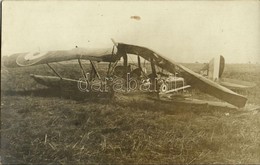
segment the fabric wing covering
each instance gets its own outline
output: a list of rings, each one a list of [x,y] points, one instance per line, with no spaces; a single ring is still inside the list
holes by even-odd
[[[105,49],[91,49],[79,48],[75,48],[71,50],[62,50],[43,52],[36,52],[22,53],[14,54],[10,56],[6,57],[4,57],[4,65],[7,67],[14,67],[29,66],[43,64],[55,62],[67,61],[77,59],[82,59],[96,61],[100,61],[109,62],[113,61],[112,54],[112,50],[111,48]]]

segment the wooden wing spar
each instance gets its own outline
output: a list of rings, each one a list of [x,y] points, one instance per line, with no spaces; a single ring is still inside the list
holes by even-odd
[[[36,52],[22,53],[14,54],[8,57],[5,57],[4,61],[4,65],[7,67],[13,67],[30,66],[34,65],[45,64],[55,62],[67,61],[77,59],[81,59],[94,61],[98,61],[98,62],[102,61],[107,62],[111,62],[117,60],[112,57],[112,50],[111,48],[105,49],[91,49],[79,48],[75,48],[71,50],[60,50],[56,51],[40,52]]]
[[[174,74],[178,72],[180,76],[186,79],[187,83],[200,90],[219,99],[227,102],[231,104],[240,108],[245,106],[246,102],[247,102],[247,98],[234,92],[231,90],[218,84],[195,72],[172,60],[165,57],[147,48],[139,46],[126,44],[122,43],[117,43],[118,52],[117,54],[122,57],[125,53],[130,54],[135,54],[140,56],[149,61],[154,60],[155,64],[164,69]]]

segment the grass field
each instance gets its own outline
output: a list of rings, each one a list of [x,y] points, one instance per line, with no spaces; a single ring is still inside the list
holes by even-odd
[[[213,108],[189,106],[177,106],[172,103],[146,99],[142,96],[134,97],[123,95],[118,95],[112,100],[101,99],[97,100],[79,100],[61,97],[60,91],[50,90],[36,83],[30,78],[29,74],[35,74],[50,75],[49,69],[43,66],[18,69],[1,69],[1,160],[3,164],[7,163],[32,164],[76,164],[99,163],[161,163],[202,164],[215,163],[219,164],[242,163],[260,163],[260,110],[234,110],[219,108]],[[257,83],[257,87],[241,94],[247,95],[249,105],[260,105],[260,65],[252,64],[227,64],[223,76]],[[76,78],[79,74],[74,67],[59,66],[63,75],[69,73]],[[195,70],[201,67],[201,64],[184,64],[188,67]]]

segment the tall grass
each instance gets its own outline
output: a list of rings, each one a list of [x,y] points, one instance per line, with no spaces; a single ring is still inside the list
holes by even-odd
[[[151,163],[172,163],[190,164],[207,163],[228,164],[241,163],[245,164],[254,163],[260,163],[260,115],[259,110],[249,111],[232,111],[228,109],[214,108],[215,109],[193,106],[178,106],[168,102],[148,100],[142,95],[134,96],[116,95],[114,99],[106,101],[102,100],[81,100],[65,99],[50,91],[42,95],[31,91],[42,87],[41,92],[45,91],[44,87],[38,85],[31,81],[28,74],[32,72],[45,75],[50,74],[39,67],[21,69],[20,70],[10,69],[2,80],[1,113],[1,158],[3,163],[40,164],[38,163],[69,164],[105,163]],[[226,68],[224,76],[230,76],[256,82],[258,86],[252,91],[248,93],[251,104],[259,104],[259,71],[256,66],[244,71],[236,64]],[[70,67],[71,73],[63,72],[63,74],[79,75],[75,67]]]

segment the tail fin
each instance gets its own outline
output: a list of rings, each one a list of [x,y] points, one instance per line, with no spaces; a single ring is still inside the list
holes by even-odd
[[[206,70],[207,72],[207,74],[208,78],[214,81],[216,81],[221,77],[224,70],[225,62],[225,60],[223,56],[221,55],[216,57],[215,57],[210,60],[208,64],[209,65],[207,65],[200,71],[202,72]]]

